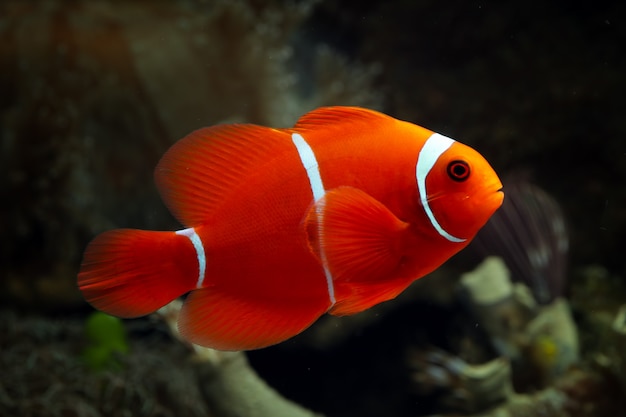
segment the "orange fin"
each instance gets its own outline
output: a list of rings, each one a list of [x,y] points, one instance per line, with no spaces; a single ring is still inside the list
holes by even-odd
[[[286,131],[248,124],[234,124],[232,125],[219,125],[194,131],[173,145],[164,155],[155,169],[155,181],[165,203],[176,218],[185,226],[193,226],[203,223],[214,209],[231,193],[249,177],[263,170],[263,165],[269,162],[281,152],[291,150],[293,146]]]
[[[86,300],[96,308],[110,314],[121,317],[135,317],[151,313],[195,287],[198,277],[198,264],[195,250],[189,239],[174,232],[161,232],[126,229],[119,229],[102,233],[90,242],[85,252],[78,277],[78,285]]]
[[[281,342],[301,332],[311,325],[316,319],[326,312],[327,305],[299,300],[280,299],[264,300],[254,297],[246,298],[236,297],[215,287],[211,287],[193,291],[186,299],[179,317],[178,325],[181,335],[192,343],[220,350],[233,351],[258,349]]]
[[[338,301],[328,312],[330,315],[341,316],[356,314],[380,303],[394,298],[407,288],[414,280],[398,279],[396,280],[386,280],[376,283],[353,283],[345,286],[347,289],[347,296]]]
[[[336,285],[351,283],[356,285],[367,284],[375,284],[390,277],[400,264],[403,256],[403,236],[409,225],[400,220],[384,205],[361,190],[351,187],[339,187],[329,191],[310,208],[305,220],[308,241],[312,250],[330,271]]]
[[[294,127],[294,130],[303,131],[322,128],[325,129],[330,129],[350,124],[352,129],[360,124],[365,128],[373,129],[372,123],[387,122],[394,122],[397,120],[382,113],[376,111],[358,107],[354,107],[334,106],[335,107],[322,107],[305,114],[299,119]]]

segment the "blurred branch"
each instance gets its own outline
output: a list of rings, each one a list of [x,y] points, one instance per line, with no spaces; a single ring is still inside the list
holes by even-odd
[[[204,376],[200,387],[212,410],[220,417],[320,417],[321,415],[307,409],[283,397],[275,390],[266,384],[250,366],[244,352],[223,352],[190,343],[181,338],[177,328],[177,319],[183,302],[176,300],[159,310],[159,314],[164,318],[174,336],[182,342],[190,346],[194,351],[199,363],[203,368],[200,373]]]

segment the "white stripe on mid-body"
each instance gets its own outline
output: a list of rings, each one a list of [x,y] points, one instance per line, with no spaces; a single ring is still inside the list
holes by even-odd
[[[455,141],[451,138],[435,133],[427,139],[419,154],[416,166],[416,176],[419,195],[423,207],[431,223],[440,235],[452,242],[463,242],[467,239],[458,238],[450,234],[441,227],[430,207],[427,196],[426,183],[426,178],[438,159]]]
[[[174,232],[178,235],[182,235],[188,237],[192,243],[196,252],[198,263],[199,271],[198,280],[197,278],[196,288],[201,288],[203,284],[205,278],[206,266],[206,258],[204,249],[203,244],[198,234],[196,233],[194,228],[193,227]]]
[[[312,192],[314,201],[316,202],[325,195],[325,191],[320,174],[318,164],[314,152],[304,138],[299,133],[292,133],[292,141],[296,148],[302,164],[306,171]],[[318,223],[320,247],[320,255],[326,279],[331,308],[336,301],[335,297],[333,278],[327,265],[327,260],[323,250],[322,241],[323,236],[321,232],[323,217],[323,208],[320,204],[316,209]]]
[[[319,200],[325,193],[319,170],[319,167],[315,156],[312,149],[301,135],[297,133],[292,133],[292,141],[296,147],[302,164],[306,171],[309,180],[313,195],[314,201]]]

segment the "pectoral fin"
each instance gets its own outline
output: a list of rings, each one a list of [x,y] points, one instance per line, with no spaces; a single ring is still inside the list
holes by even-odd
[[[384,205],[366,193],[358,189],[345,186],[330,190],[310,208],[305,220],[308,242],[312,250],[331,274],[336,285],[347,283],[363,284],[368,283],[377,283],[391,276],[401,262],[403,255],[403,237],[409,225],[400,220]]]

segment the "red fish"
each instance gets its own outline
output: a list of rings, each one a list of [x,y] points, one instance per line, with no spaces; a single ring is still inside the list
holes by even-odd
[[[120,318],[147,315],[188,292],[178,322],[181,334],[193,343],[223,350],[249,350],[279,343],[303,331],[323,314],[350,315],[397,296],[412,282],[430,272],[467,245],[503,201],[500,179],[485,159],[472,148],[421,127],[371,110],[349,107],[327,107],[305,114],[293,128],[277,129],[247,124],[223,125],[199,129],[173,145],[162,158],[155,170],[156,184],[168,208],[186,228],[178,231],[112,230],[99,235],[87,246],[77,282],[85,298],[95,307]]]

